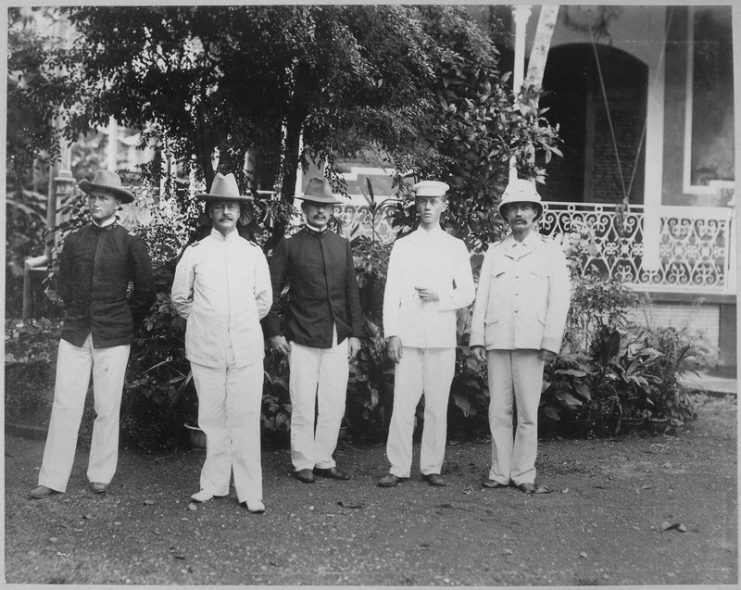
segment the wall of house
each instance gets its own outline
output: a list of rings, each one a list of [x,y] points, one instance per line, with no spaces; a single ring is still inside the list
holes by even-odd
[[[625,6],[561,5],[558,20],[551,42],[551,47],[572,43],[590,43],[594,35],[596,42],[620,49],[639,59],[651,67],[654,67],[661,52],[661,43],[664,33],[664,24],[666,8],[662,6]],[[528,41],[527,52],[529,54],[537,25],[539,11],[536,7],[528,24],[527,37]],[[590,35],[590,22],[594,33]],[[604,21],[604,27],[599,26]]]
[[[688,40],[689,11],[687,6],[673,6],[667,14],[667,38],[665,60],[665,95],[663,175],[662,182],[662,204],[676,206],[728,207],[733,195],[733,189],[719,187],[711,192],[687,192],[684,184],[687,112]],[[662,321],[668,325],[684,322],[698,326],[717,346],[720,367],[731,368],[737,366],[737,339],[736,335],[737,315],[736,297],[730,296],[697,302],[692,294],[680,294],[669,297],[656,296],[654,306],[661,309],[660,316]]]
[[[685,6],[626,6],[610,7],[584,6],[562,6],[550,48],[573,44],[597,42],[622,50],[642,60],[649,68],[649,84],[647,138],[653,145],[647,146],[646,165],[646,210],[661,205],[719,207],[729,206],[734,191],[729,187],[685,193],[684,176],[687,94],[689,8]],[[722,366],[729,368],[737,365],[736,298],[732,295],[707,298],[688,291],[684,293],[653,293],[651,304],[640,310],[635,317],[659,326],[683,327],[705,338],[718,352],[718,360]],[[535,9],[528,24],[527,39],[534,39],[539,10]],[[598,22],[605,16],[605,27],[595,29],[594,38],[590,33],[588,23]]]

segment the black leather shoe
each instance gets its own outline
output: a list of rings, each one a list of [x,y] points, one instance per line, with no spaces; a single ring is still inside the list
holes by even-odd
[[[509,487],[509,484],[504,484],[495,480],[488,479],[482,482],[482,487],[490,489],[496,489],[505,488]]]
[[[62,493],[52,489],[44,485],[40,485],[29,492],[29,498],[34,499],[43,499],[54,495]]]
[[[393,474],[389,473],[378,481],[377,485],[380,487],[389,488],[397,486],[403,479]]]
[[[529,495],[536,494],[546,494],[551,493],[551,489],[546,486],[536,486],[534,483],[525,483],[517,484],[516,488],[524,493]]]
[[[314,474],[321,477],[326,478],[341,480],[348,480],[352,477],[350,475],[341,471],[335,467],[327,468],[321,468],[315,467],[313,471]]]
[[[314,475],[311,469],[302,469],[294,472],[294,477],[303,483],[314,483],[315,481]]]
[[[443,477],[439,474],[423,474],[422,477],[429,485],[438,487],[442,487],[447,485],[447,484]]]
[[[109,486],[108,484],[97,482],[91,482],[90,487],[91,491],[96,494],[102,494],[106,493]]]

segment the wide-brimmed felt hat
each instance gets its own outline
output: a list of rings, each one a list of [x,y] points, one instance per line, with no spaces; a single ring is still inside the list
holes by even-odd
[[[412,190],[415,194],[415,197],[429,197],[431,198],[444,196],[450,188],[448,184],[440,181],[430,180],[424,180],[413,185]]]
[[[505,218],[504,209],[509,205],[515,203],[529,203],[533,205],[537,211],[535,220],[537,220],[542,216],[543,210],[543,206],[541,202],[541,198],[535,187],[534,182],[524,179],[518,178],[510,182],[505,189],[498,207],[498,211],[501,217]]]
[[[234,174],[230,173],[225,176],[221,173],[217,173],[214,178],[208,193],[197,193],[196,197],[206,202],[225,201],[236,201],[242,203],[253,201],[254,197],[247,195],[241,195]]]
[[[310,178],[304,191],[301,195],[297,195],[296,198],[302,199],[304,201],[327,204],[340,204],[341,202],[336,198],[332,192],[328,182],[323,178],[314,177]]]
[[[87,194],[100,193],[104,193],[109,194],[119,199],[123,203],[129,203],[133,202],[135,198],[133,194],[122,186],[120,177],[114,172],[106,170],[99,170],[91,181],[84,179],[78,183],[78,187]]]

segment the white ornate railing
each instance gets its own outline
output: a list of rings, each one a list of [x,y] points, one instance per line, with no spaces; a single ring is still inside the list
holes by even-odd
[[[593,265],[611,276],[619,277],[628,285],[640,291],[668,291],[702,294],[735,294],[733,219],[733,209],[729,207],[710,208],[685,206],[660,208],[660,227],[658,237],[658,265],[650,270],[645,263],[644,218],[644,206],[632,206],[626,211],[615,205],[601,204],[546,202],[540,225],[541,233],[556,237],[560,235],[570,236],[586,227],[589,243],[580,261],[582,269]],[[358,225],[357,233],[369,235],[373,224],[372,213],[357,200],[336,206],[335,213],[342,221],[347,235]],[[375,218],[376,235],[383,241],[393,241],[394,232],[387,214],[393,210],[389,205],[378,211]]]
[[[613,276],[621,277],[625,283],[639,290],[731,294],[735,293],[735,282],[732,271],[734,262],[732,217],[733,208],[661,207],[658,249],[658,267],[651,269],[644,267],[644,210],[642,206],[632,206],[626,211],[614,205],[548,202],[540,225],[541,232],[547,235],[569,234],[582,228],[589,228],[592,238],[588,254],[582,257],[582,266],[594,265]]]

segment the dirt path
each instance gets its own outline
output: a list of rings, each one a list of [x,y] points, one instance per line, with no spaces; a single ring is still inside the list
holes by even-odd
[[[356,447],[344,442],[338,450],[338,463],[355,477],[349,482],[319,481],[312,486],[291,479],[288,451],[263,451],[266,515],[251,515],[239,507],[234,496],[189,511],[187,499],[197,485],[202,451],[158,456],[123,452],[110,494],[96,497],[85,489],[85,452],[79,454],[67,494],[42,501],[26,500],[26,494],[35,483],[44,443],[5,435],[5,581],[12,583],[118,584],[537,585],[733,584],[738,582],[736,401],[712,400],[704,405],[694,429],[677,438],[668,436],[609,440],[542,442],[538,465],[540,481],[552,488],[553,494],[528,497],[514,489],[482,490],[479,483],[488,470],[489,443],[450,444],[446,460],[447,488],[432,488],[415,476],[395,489],[379,489],[374,482],[388,470],[382,446]]]

